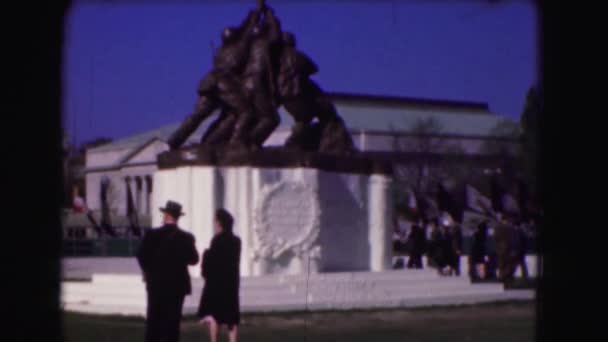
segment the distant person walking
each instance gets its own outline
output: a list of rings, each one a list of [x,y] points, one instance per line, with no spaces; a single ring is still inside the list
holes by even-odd
[[[435,219],[433,219],[428,222],[426,227],[427,247],[426,251],[427,259],[428,266],[435,268],[439,267],[438,266],[438,246],[439,230],[438,225]]]
[[[444,223],[440,223],[438,232],[436,235],[436,258],[438,269],[439,274],[444,275],[452,275],[453,271],[452,267],[454,264],[455,253],[453,247],[453,238],[452,233],[448,225]]]
[[[493,222],[493,224],[489,226],[488,231],[486,242],[486,252],[488,257],[488,261],[486,264],[486,279],[495,280],[497,279],[498,258],[497,249],[497,241],[496,237],[497,227],[499,225]]]
[[[522,277],[527,280],[529,278],[529,274],[525,258],[528,246],[527,245],[527,238],[525,230],[523,223],[519,222],[515,227],[515,231],[513,235],[512,249],[511,253],[512,257],[512,262],[511,277],[513,277],[518,267],[521,267],[522,273]]]
[[[506,281],[510,280],[513,259],[511,253],[511,244],[513,240],[514,230],[510,223],[500,212],[497,216],[497,223],[495,229],[494,240],[495,240],[497,264],[498,268],[498,279],[501,281]]]
[[[459,224],[453,225],[451,230],[452,238],[452,245],[453,251],[452,262],[451,267],[455,273],[456,276],[460,276],[460,260],[462,253],[463,240],[462,235],[462,230]]]
[[[489,257],[487,248],[488,234],[488,222],[486,221],[479,224],[473,236],[470,259],[470,275],[472,280],[482,280],[487,278],[487,270],[489,261]]]
[[[178,342],[180,338],[180,324],[184,299],[186,295],[191,294],[191,284],[187,266],[196,264],[199,260],[193,235],[180,229],[177,225],[178,219],[183,215],[180,204],[169,200],[165,207],[160,209],[163,214],[163,226],[158,229],[151,230],[146,233],[137,254],[137,259],[144,276],[147,292],[147,309],[145,335],[145,342]]]
[[[423,269],[422,255],[425,253],[426,247],[426,235],[424,231],[423,224],[422,220],[420,220],[414,224],[410,233],[409,241],[411,246],[409,256],[407,268]]]
[[[223,209],[218,209],[215,214],[214,227],[214,235],[209,248],[204,251],[201,272],[205,282],[197,314],[201,318],[200,323],[209,325],[210,341],[216,342],[218,337],[218,326],[223,325],[227,326],[230,342],[237,342],[237,330],[240,319],[239,297],[241,240],[233,234],[233,217],[229,212]]]

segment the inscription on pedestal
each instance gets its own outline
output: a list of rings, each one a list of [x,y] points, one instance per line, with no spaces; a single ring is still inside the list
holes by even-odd
[[[267,258],[277,258],[288,251],[298,255],[312,248],[317,242],[319,231],[319,205],[315,190],[303,184],[294,182],[282,182],[264,190],[256,214],[256,232],[260,246],[258,250],[260,255]]]
[[[290,189],[284,187],[279,191],[275,192],[273,196],[269,198],[261,213],[266,219],[272,231],[278,239],[289,240],[296,237],[306,230],[306,227],[313,224],[315,214],[308,193],[301,191],[296,191],[299,189]]]

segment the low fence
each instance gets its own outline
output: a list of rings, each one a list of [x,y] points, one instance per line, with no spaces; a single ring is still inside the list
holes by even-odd
[[[84,239],[63,239],[62,254],[65,257],[130,257],[135,255],[141,242],[141,238],[106,238]]]

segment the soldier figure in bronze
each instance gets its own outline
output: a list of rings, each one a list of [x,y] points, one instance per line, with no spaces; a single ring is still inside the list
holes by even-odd
[[[222,34],[222,44],[215,55],[213,62],[214,68],[201,81],[198,88],[199,98],[194,111],[171,136],[168,142],[171,150],[178,149],[205,119],[218,108],[222,111],[205,133],[201,140],[201,146],[227,146],[231,149],[258,150],[280,122],[278,107],[282,104],[296,122],[286,143],[287,148],[315,152],[348,153],[355,150],[350,134],[330,99],[310,77],[318,71],[318,67],[307,55],[296,49],[296,41],[293,34],[281,31],[281,25],[273,10],[265,4],[265,0],[258,0],[256,10],[250,11],[246,19],[237,27],[227,27]]]
[[[281,122],[277,109],[276,96],[276,75],[278,71],[278,58],[281,41],[281,24],[274,14],[274,10],[262,3],[264,17],[259,25],[254,28],[249,58],[242,76],[242,80],[248,99],[253,107],[251,111],[239,115],[231,141],[232,144],[243,145],[252,148],[259,148]]]
[[[208,118],[218,106],[222,108],[220,116],[210,127],[203,138],[205,144],[220,140],[224,136],[231,133],[232,128],[235,117],[242,115],[247,116],[250,108],[246,94],[240,80],[240,76],[247,62],[251,44],[252,33],[259,20],[260,10],[251,10],[245,20],[237,27],[227,27],[222,33],[222,44],[216,53],[213,61],[214,67],[201,81],[198,88],[199,98],[193,113],[184,120],[179,128],[173,133],[168,142],[171,149],[178,149],[204,120]]]
[[[280,101],[290,115],[292,115],[296,123],[292,130],[292,135],[286,140],[286,147],[303,150],[338,153],[349,152],[354,150],[352,139],[342,119],[338,114],[333,104],[323,90],[309,77],[318,71],[318,67],[307,55],[296,49],[296,41],[293,34],[286,32],[282,36],[283,43],[280,58],[280,69],[278,77],[278,84]],[[316,117],[319,122],[312,122]]]

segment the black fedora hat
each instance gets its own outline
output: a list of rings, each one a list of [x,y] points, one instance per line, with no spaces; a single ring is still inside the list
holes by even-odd
[[[181,211],[183,207],[179,203],[169,200],[168,202],[167,200],[165,207],[163,207],[159,208],[161,212],[163,212],[167,213],[176,218],[181,217],[179,216],[186,215]]]

